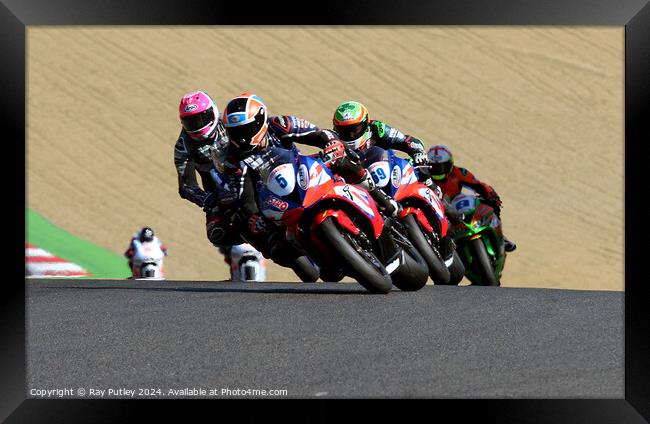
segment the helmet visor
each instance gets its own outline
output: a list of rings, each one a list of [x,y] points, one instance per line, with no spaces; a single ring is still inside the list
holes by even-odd
[[[215,119],[214,112],[212,106],[210,108],[200,113],[181,118],[181,122],[184,129],[188,132],[194,132],[199,130],[213,123]]]
[[[242,150],[247,150],[252,148],[252,140],[259,132],[265,124],[265,113],[258,113],[253,121],[243,125],[235,126],[230,126],[224,127],[229,140],[236,145]]]
[[[335,125],[334,129],[337,134],[342,141],[352,141],[357,139],[362,136],[368,127],[367,120],[359,123],[350,125]]]
[[[450,173],[453,164],[449,161],[445,162],[436,162],[430,164],[430,175],[435,176],[442,178],[446,176]]]

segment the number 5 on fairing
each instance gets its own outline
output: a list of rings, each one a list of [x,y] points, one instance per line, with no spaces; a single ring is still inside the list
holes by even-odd
[[[277,181],[281,188],[286,188],[288,184],[288,183],[284,177],[280,174],[278,174],[277,176],[276,174],[275,180]]]

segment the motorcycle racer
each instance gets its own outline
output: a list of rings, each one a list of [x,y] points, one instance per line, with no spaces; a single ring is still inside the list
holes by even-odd
[[[211,150],[227,142],[222,124],[219,118],[219,111],[213,99],[203,91],[195,91],[182,96],[179,107],[179,115],[182,128],[174,149],[174,163],[177,169],[179,196],[201,207],[206,195],[215,189],[214,183],[209,174],[209,170],[212,164]],[[195,171],[199,173],[203,189],[198,185]]]
[[[177,170],[179,194],[182,198],[202,207],[208,194],[216,190],[215,182],[210,172],[213,162],[214,151],[222,148],[228,143],[216,103],[205,91],[195,91],[182,96],[179,107],[179,112],[182,128],[174,150],[174,162]],[[206,210],[206,222],[224,218],[217,216],[219,211]],[[224,255],[226,262],[230,261],[231,244],[225,250],[220,250]],[[201,179],[202,189],[198,183],[196,177],[197,172]],[[239,244],[237,239],[232,244]],[[210,241],[214,243],[212,239],[208,237]]]
[[[168,249],[160,240],[155,234],[151,227],[145,226],[135,233],[131,239],[128,247],[124,254],[128,261],[129,272],[133,267],[133,259],[137,247],[136,244],[138,243],[153,242],[159,245],[161,249],[165,256],[168,256]]]
[[[347,182],[354,185],[359,185],[368,191],[376,202],[379,209],[389,216],[396,217],[401,210],[401,205],[381,190],[375,183],[369,172],[362,163],[362,159],[355,151],[350,149],[339,139],[337,134],[333,131],[324,129],[320,131],[320,135],[328,139],[321,154],[321,157],[325,163],[333,172],[341,177]]]
[[[382,148],[403,151],[411,157],[414,166],[418,171],[419,181],[430,187],[434,185],[428,174],[427,157],[422,141],[413,136],[404,134],[395,128],[391,127],[382,121],[370,120],[367,108],[358,101],[347,101],[340,104],[335,111],[333,117],[333,134],[329,135],[329,139],[324,147],[323,154],[332,163],[334,171],[343,175],[346,180],[353,184],[360,184],[369,191],[377,202],[389,215],[396,216],[399,211],[399,205],[382,191],[375,188],[373,180],[361,164],[364,158],[364,154],[374,146]]]
[[[362,156],[364,152],[373,146],[405,152],[412,158],[414,167],[419,171],[419,179],[429,187],[433,182],[429,179],[427,157],[423,142],[419,139],[411,135],[406,135],[395,128],[391,127],[382,121],[369,119],[368,109],[358,101],[347,101],[340,104],[334,112],[333,121],[333,130],[348,147]]]
[[[478,180],[469,170],[455,165],[453,155],[450,149],[444,145],[434,145],[427,152],[429,166],[429,170],[431,177],[439,187],[444,197],[443,202],[447,214],[453,217],[456,213],[449,204],[447,199],[451,199],[460,193],[464,184],[475,190],[485,199],[485,203],[492,207],[497,217],[500,219],[500,215],[502,202],[496,191],[489,185]],[[516,244],[509,240],[504,236],[504,247],[507,252],[513,252],[516,248]]]
[[[238,242],[242,241],[241,234],[266,256],[283,266],[288,266],[291,259],[305,254],[288,243],[282,231],[262,216],[257,205],[256,186],[262,179],[260,170],[271,165],[266,154],[273,147],[291,148],[294,142],[313,145],[323,144],[317,127],[308,121],[291,115],[269,116],[267,106],[260,97],[250,93],[243,93],[230,100],[223,112],[222,120],[228,140],[228,144],[214,151],[214,167],[212,174],[214,179],[226,179],[226,191],[215,190],[204,202],[204,210],[237,210],[239,215],[245,222],[234,223],[230,218],[222,219],[217,215],[206,223],[207,235],[215,245],[233,244],[233,237]]]

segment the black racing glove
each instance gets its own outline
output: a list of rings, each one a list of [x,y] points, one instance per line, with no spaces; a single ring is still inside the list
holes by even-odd
[[[255,236],[258,237],[265,235],[269,232],[270,229],[265,217],[260,214],[256,213],[249,217],[248,222],[248,231]]]
[[[428,169],[428,161],[427,154],[424,152],[418,152],[413,155],[413,163],[414,167],[418,169],[418,171],[422,168],[427,167]]]
[[[215,210],[219,206],[233,207],[238,200],[239,200],[243,183],[243,176],[240,174],[233,174],[225,174],[223,178],[225,181],[225,187],[220,186],[214,191],[206,194],[203,201],[203,208],[204,212],[208,213]]]
[[[192,186],[184,184],[179,188],[179,194],[181,198],[186,199],[197,205],[202,207],[204,203],[207,193],[197,186]]]
[[[418,180],[426,185],[426,186],[431,187],[434,183],[430,176],[430,172],[428,162],[427,154],[423,152],[418,152],[413,155],[413,164],[414,168],[418,171]]]
[[[494,193],[487,199],[486,203],[492,207],[497,217],[500,217],[502,202],[498,194]]]
[[[203,211],[207,213],[211,212],[214,208],[218,206],[218,202],[219,198],[217,191],[215,191],[208,193],[205,197],[203,203]]]

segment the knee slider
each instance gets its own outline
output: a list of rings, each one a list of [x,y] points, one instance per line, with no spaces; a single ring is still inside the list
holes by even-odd
[[[214,216],[206,220],[206,231],[207,237],[210,242],[217,247],[227,247],[228,245],[225,239],[226,233],[225,222],[222,216]]]

